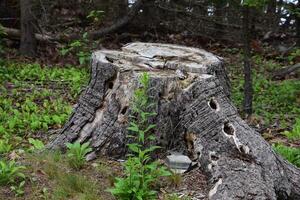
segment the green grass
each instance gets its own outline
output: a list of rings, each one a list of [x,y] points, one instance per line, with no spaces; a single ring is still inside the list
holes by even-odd
[[[95,182],[93,182],[81,175],[68,173],[62,173],[56,180],[56,187],[54,188],[53,199],[58,200],[72,199],[85,200],[101,200],[101,199],[97,193],[97,188],[95,184]]]
[[[273,147],[276,152],[280,154],[280,155],[291,163],[298,167],[300,167],[300,148],[288,147],[282,144],[274,144]]]
[[[99,186],[102,186],[89,176],[85,176],[85,172],[76,173],[70,169],[66,160],[66,155],[60,154],[62,153],[58,151],[54,152],[45,152],[41,154],[28,154],[26,160],[31,163],[30,165],[31,171],[42,171],[48,178],[47,182],[51,185],[51,191],[47,195],[48,199],[59,200],[71,199],[82,200],[101,200],[99,192]]]

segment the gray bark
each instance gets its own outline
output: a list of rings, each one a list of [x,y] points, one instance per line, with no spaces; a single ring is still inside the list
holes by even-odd
[[[123,157],[126,152],[126,138],[130,108],[130,102],[134,89],[138,87],[138,78],[141,73],[147,71],[150,75],[150,88],[149,95],[152,97],[157,115],[149,122],[157,125],[155,133],[157,137],[156,143],[168,150],[182,151],[188,154],[198,162],[201,170],[208,176],[210,190],[206,197],[213,200],[254,199],[300,199],[300,170],[284,161],[260,135],[249,127],[239,116],[236,109],[229,99],[229,82],[221,59],[203,50],[173,45],[145,43],[133,43],[124,47],[119,51],[102,50],[94,53],[92,61],[91,79],[87,88],[82,94],[69,120],[55,140],[48,144],[49,149],[64,148],[66,142],[78,141],[83,142],[90,141],[94,151],[87,158],[92,159],[96,155],[102,155],[114,157]],[[195,139],[190,146],[184,139],[185,135],[190,133],[195,134]]]

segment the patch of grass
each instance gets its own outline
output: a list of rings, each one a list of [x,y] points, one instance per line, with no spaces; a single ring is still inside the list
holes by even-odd
[[[282,144],[278,143],[277,144],[273,144],[273,147],[276,152],[280,154],[280,155],[291,163],[298,167],[300,167],[300,148],[288,147]]]
[[[97,188],[95,184],[95,182],[93,182],[81,175],[68,173],[60,173],[60,175],[56,180],[56,186],[54,189],[53,195],[53,199],[58,200],[72,199],[85,200],[101,200],[101,199],[97,193]]]
[[[285,131],[283,134],[290,140],[300,140],[300,118],[299,118],[295,120],[297,121],[296,122],[292,130],[290,131]]]
[[[30,166],[32,171],[36,174],[46,174],[48,179],[44,180],[48,183],[51,188],[42,194],[47,197],[47,199],[60,200],[70,199],[83,200],[101,200],[102,198],[99,192],[99,183],[90,177],[84,175],[84,173],[79,174],[74,172],[70,169],[66,160],[66,155],[61,154],[62,153],[58,151],[53,152],[45,152],[41,154],[29,154],[26,160],[30,162]],[[41,188],[36,188],[36,190],[44,190],[45,187]]]
[[[172,186],[177,187],[182,183],[182,175],[178,173],[172,172],[172,175],[168,177],[170,182]]]

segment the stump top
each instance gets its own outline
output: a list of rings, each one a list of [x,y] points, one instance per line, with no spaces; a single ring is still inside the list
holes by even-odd
[[[138,42],[136,43],[131,43],[124,46],[121,51],[109,50],[102,50],[98,51],[93,54],[93,60],[99,61],[103,63],[112,63],[121,69],[125,71],[129,70],[140,71],[155,71],[161,69],[177,70],[178,69],[187,72],[198,73],[203,74],[207,74],[211,67],[218,66],[222,61],[222,59],[202,49],[181,46],[177,45],[156,43],[142,43]]]

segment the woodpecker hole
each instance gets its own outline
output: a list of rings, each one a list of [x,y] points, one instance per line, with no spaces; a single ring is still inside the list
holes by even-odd
[[[122,108],[121,113],[122,114],[124,115],[126,112],[128,108],[128,106],[124,106],[126,107]]]
[[[216,110],[218,109],[218,105],[215,99],[211,98],[213,99],[210,99],[210,101],[208,103],[211,109]]]
[[[228,122],[227,121],[224,125],[223,130],[226,134],[230,135],[234,135],[234,129],[232,125]]]

